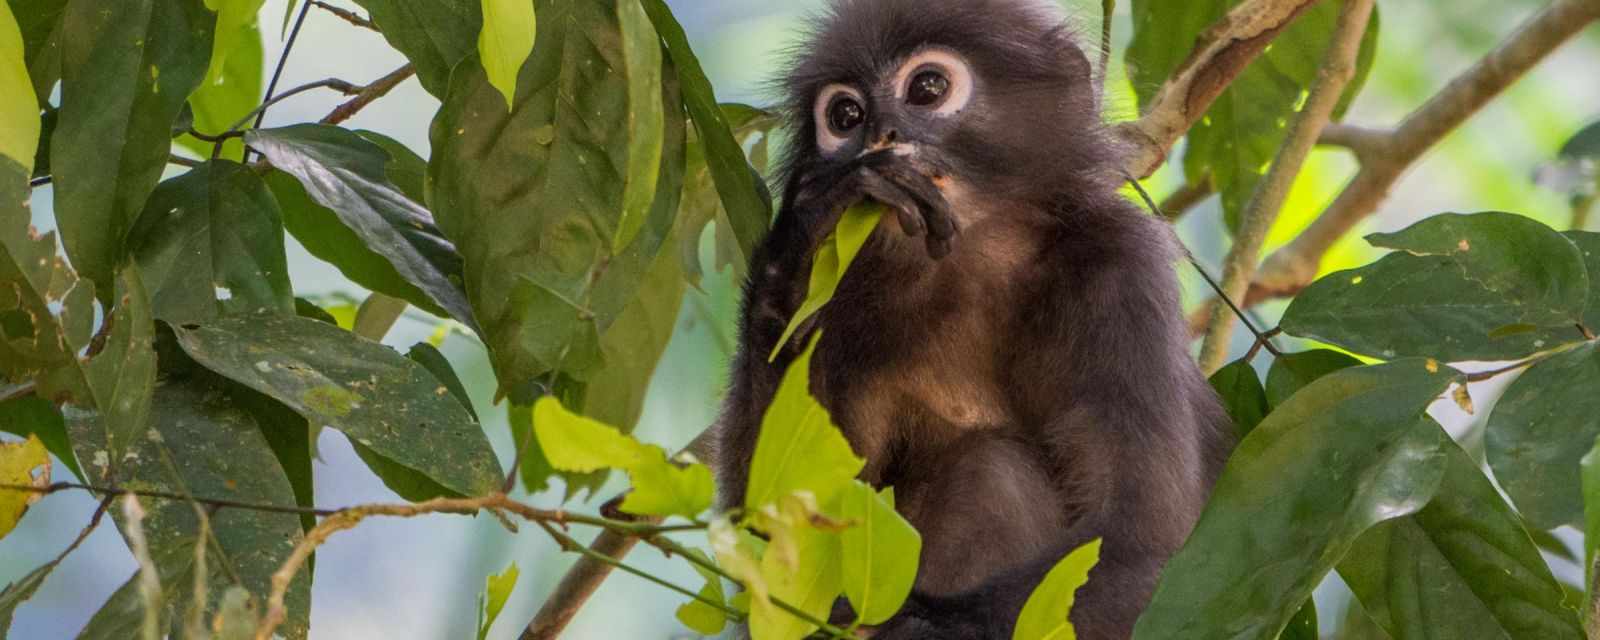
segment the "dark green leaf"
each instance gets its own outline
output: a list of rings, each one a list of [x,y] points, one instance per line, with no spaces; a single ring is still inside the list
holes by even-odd
[[[318,320],[334,326],[338,326],[338,320],[333,315],[316,304],[303,298],[295,298],[296,314],[302,317]]]
[[[356,4],[366,9],[387,40],[416,65],[419,80],[425,89],[436,96],[443,97],[450,83],[452,67],[474,51],[482,26],[481,0],[355,0]]]
[[[1590,284],[1588,302],[1583,317],[1583,325],[1592,332],[1600,332],[1600,233],[1580,231],[1567,231],[1563,235],[1577,246],[1583,257],[1586,267]]]
[[[1442,446],[1449,437],[1430,421],[1421,420],[1427,407],[1451,385],[1462,381],[1459,372],[1412,358],[1383,365],[1342,370],[1316,381],[1270,414],[1240,445],[1229,461],[1193,534],[1180,552],[1168,562],[1153,599],[1136,627],[1135,638],[1273,638],[1285,628],[1316,586],[1361,533],[1377,523],[1416,511],[1429,501],[1444,471]]]
[[[1565,143],[1559,153],[1560,157],[1572,159],[1593,158],[1600,158],[1600,120],[1583,128]]]
[[[1600,438],[1597,438],[1596,445],[1580,460],[1582,488],[1584,499],[1584,527],[1583,556],[1573,561],[1580,562],[1585,569],[1585,584],[1592,585],[1594,577],[1594,560],[1597,549],[1600,549],[1600,537],[1593,533],[1600,530]]]
[[[1335,344],[1358,353],[1388,359],[1403,356],[1426,356],[1448,361],[1515,359],[1582,338],[1575,328],[1584,311],[1589,285],[1582,255],[1572,242],[1537,221],[1515,214],[1490,212],[1469,215],[1445,214],[1430,217],[1401,232],[1368,236],[1373,245],[1398,250],[1369,266],[1331,274],[1313,284],[1297,297],[1282,318],[1283,329],[1291,334]]]
[[[1446,443],[1446,472],[1431,503],[1414,515],[1380,524],[1359,538],[1338,570],[1361,601],[1367,612],[1397,640],[1475,638],[1529,638],[1578,640],[1585,637],[1575,608],[1563,602],[1564,593],[1519,520],[1471,458],[1459,446]]]
[[[31,435],[39,437],[50,453],[60,459],[77,478],[83,479],[84,475],[72,451],[61,412],[53,405],[41,397],[29,396],[0,403],[0,431],[26,438]]]
[[[426,342],[421,342],[412,346],[406,355],[410,359],[426,368],[437,380],[447,388],[474,420],[478,418],[465,387],[448,360],[437,348]]]
[[[203,83],[189,98],[194,129],[206,134],[218,136],[257,107],[263,93],[264,85],[263,43],[259,25],[253,22],[243,28],[236,47],[226,57],[219,76],[212,81]],[[201,157],[211,157],[213,143],[205,142],[191,136],[185,135],[177,139],[178,143]],[[236,159],[241,158],[243,143],[237,138],[231,138],[223,143],[222,157]]]
[[[205,163],[182,176],[160,183],[127,237],[128,251],[139,265],[149,288],[155,316],[175,324],[203,323],[222,313],[248,313],[263,310],[293,314],[293,299],[284,248],[283,229],[276,200],[260,177],[253,170],[232,161],[220,160]]]
[[[217,386],[224,389],[237,407],[246,412],[257,422],[264,437],[284,472],[293,491],[296,504],[306,508],[315,507],[312,463],[315,451],[315,443],[312,439],[316,433],[307,420],[292,409],[264,394],[217,376],[212,376]],[[315,516],[303,513],[300,517],[303,530],[308,531],[316,524]],[[173,344],[171,358],[183,358],[187,362],[188,358]]]
[[[1237,437],[1242,438],[1255,428],[1271,410],[1257,372],[1248,360],[1239,360],[1224,367],[1211,376],[1209,382],[1220,398],[1234,424]]]
[[[381,133],[365,130],[355,130],[356,134],[382,148],[390,156],[384,171],[391,183],[413,202],[426,205],[425,185],[427,162],[408,147],[396,140]]]
[[[1316,605],[1314,599],[1307,599],[1287,626],[1279,636],[1279,640],[1316,640],[1320,638]]]
[[[711,86],[691,48],[683,29],[663,0],[642,0],[644,7],[664,41],[683,88],[684,101],[704,149],[705,157],[743,256],[742,264],[748,262],[760,240],[764,237],[772,215],[770,198],[764,196],[760,177],[752,171],[718,104]]]
[[[66,396],[88,394],[77,363],[77,351],[87,346],[95,317],[93,284],[79,279],[57,252],[54,233],[40,237],[33,235],[27,203],[30,196],[27,168],[10,158],[0,155],[0,293],[0,375],[15,383],[39,378],[41,396],[56,402]]]
[[[1600,392],[1600,348],[1591,343],[1557,355],[1530,368],[1508,386],[1489,417],[1485,436],[1486,458],[1502,488],[1525,517],[1540,528],[1549,529],[1566,524],[1581,525],[1584,517],[1579,462],[1600,435]]]
[[[125,254],[122,242],[165,168],[170,148],[170,127],[191,92],[199,86],[207,67],[215,18],[200,0],[130,0],[115,2],[69,2],[62,28],[62,109],[52,148],[57,220],[73,267],[84,277],[95,282],[102,301],[110,301],[114,273]]]
[[[130,265],[123,268],[117,279],[116,304],[107,323],[111,328],[104,347],[82,367],[80,375],[87,392],[74,394],[67,402],[73,412],[92,412],[92,417],[85,416],[80,421],[91,421],[98,425],[103,450],[113,460],[119,460],[133,451],[144,438],[158,366],[154,346],[154,322],[147,292],[137,268]],[[85,460],[82,447],[73,433],[74,449],[89,476],[101,480],[88,465],[100,462]]]
[[[633,300],[639,284],[672,228],[681,173],[682,124],[675,80],[664,76],[660,95],[634,95],[620,43],[621,20],[615,11],[592,3],[539,2],[539,44],[522,71],[515,107],[507,114],[502,96],[489,84],[474,57],[463,63],[452,77],[452,87],[433,126],[430,183],[439,225],[456,243],[467,263],[467,286],[504,392],[520,386],[556,368],[582,381],[599,360],[597,338]],[[667,114],[660,177],[651,214],[637,238],[625,248],[613,245],[624,204],[630,140],[625,120],[635,105],[645,100],[661,101]],[[603,75],[583,72],[591,66],[613,70]]]
[[[604,365],[590,374],[580,407],[581,413],[631,433],[641,414],[646,394],[657,366],[673,335],[686,286],[678,259],[668,250],[657,255],[654,266],[646,275],[633,302],[623,309],[616,320],[599,340]]]
[[[248,132],[246,139],[277,168],[295,177],[313,200],[334,212],[340,221],[361,240],[365,248],[384,257],[403,279],[428,295],[424,308],[442,308],[461,323],[475,327],[472,313],[461,287],[461,262],[453,247],[438,234],[428,211],[401,192],[388,178],[384,168],[390,157],[383,148],[347,130],[332,126],[307,124]],[[320,224],[317,228],[296,230],[298,237],[324,230]],[[315,212],[301,211],[296,220],[315,219]],[[405,300],[404,291],[382,291]],[[342,253],[364,253],[355,247],[347,247]]]
[[[38,144],[33,163],[32,177],[41,177],[50,174],[50,151],[51,143],[58,121],[59,109],[47,108],[41,116],[41,129]]]
[[[701,274],[699,251],[703,228],[715,221],[717,268],[730,267],[736,280],[741,279],[746,269],[745,256],[719,194],[710,168],[707,164],[703,145],[697,136],[690,140],[687,148],[680,214],[684,231],[679,237],[678,248],[686,276],[691,283],[698,285]],[[720,105],[725,117],[733,129],[736,142],[742,147],[752,139],[759,138],[753,145],[752,160],[758,173],[757,187],[763,200],[770,201],[765,182],[759,180],[759,173],[767,170],[766,161],[758,161],[754,154],[764,153],[767,148],[771,132],[782,120],[775,114],[737,103]]]
[[[74,420],[70,427],[80,459],[90,460],[95,483],[115,480],[123,485],[181,494],[287,506],[295,503],[294,491],[252,416],[238,407],[226,389],[195,378],[164,380],[156,389],[150,426],[122,456],[107,457],[104,432],[91,420]],[[268,593],[272,576],[303,536],[299,519],[293,514],[241,510],[220,510],[210,521],[215,552],[207,555],[208,584],[226,584],[238,581],[254,593]],[[148,515],[142,526],[159,573],[167,606],[163,617],[171,620],[175,636],[192,597],[194,548],[201,530],[196,506],[184,502],[154,500],[143,503]],[[141,619],[135,580],[129,580],[91,620],[81,637],[129,638]],[[286,599],[289,617],[278,632],[289,638],[306,638],[310,615],[310,574],[302,571],[291,584]],[[207,609],[215,610],[219,599],[214,596]]]
[[[20,29],[24,44],[24,60],[36,95],[41,105],[47,102],[54,86],[60,78],[61,64],[60,32],[63,12],[66,8],[67,0],[6,0]]]
[[[226,317],[200,328],[176,328],[179,343],[187,354],[209,369],[266,394],[294,409],[317,427],[326,426],[342,431],[353,442],[396,464],[393,468],[374,471],[406,471],[426,477],[459,495],[479,495],[496,489],[501,479],[499,465],[477,422],[426,369],[388,348],[314,320],[281,316]],[[390,487],[415,483],[388,473],[380,476]]]
[[[1360,361],[1344,353],[1327,349],[1320,349],[1306,352],[1286,354],[1274,359],[1266,378],[1265,395],[1269,406],[1280,406],[1301,389],[1312,382],[1332,372],[1361,365]]]

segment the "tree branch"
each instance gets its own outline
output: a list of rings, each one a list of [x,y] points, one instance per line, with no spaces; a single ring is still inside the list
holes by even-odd
[[[1138,178],[1147,177],[1164,162],[1167,152],[1204,114],[1215,100],[1249,64],[1285,29],[1306,10],[1320,0],[1246,0],[1229,11],[1224,17],[1201,34],[1189,56],[1162,86],[1143,115],[1137,120],[1116,126],[1117,135],[1128,145],[1131,152],[1125,163],[1126,172]]]
[[[414,64],[408,63],[399,68],[361,88],[353,98],[335,109],[319,121],[320,124],[337,125],[347,120],[379,98],[387,94],[400,84],[414,75],[416,71]]]
[[[1322,256],[1353,227],[1375,211],[1404,172],[1425,153],[1544,58],[1600,16],[1600,0],[1556,0],[1515,31],[1501,45],[1456,78],[1385,137],[1371,131],[1352,137],[1354,129],[1335,128],[1332,139],[1347,142],[1352,149],[1368,149],[1359,172],[1332,204],[1301,235],[1266,259],[1243,301],[1246,308],[1272,298],[1295,295],[1316,278]]]
[[[1373,8],[1373,0],[1347,0],[1343,5],[1334,34],[1305,104],[1290,125],[1285,140],[1263,179],[1259,182],[1241,216],[1241,224],[1224,265],[1221,296],[1234,301],[1244,296],[1253,277],[1263,244],[1285,201],[1295,179],[1330,119],[1348,83],[1355,74],[1357,54]],[[1220,305],[1215,304],[1198,361],[1208,375],[1223,366],[1234,325],[1232,311]]]
[[[1215,193],[1215,188],[1208,174],[1200,180],[1182,185],[1162,200],[1159,206],[1161,215],[1170,221],[1177,221],[1191,209]]]
[[[380,31],[376,24],[372,20],[363,17],[352,11],[328,4],[319,0],[311,0],[310,5],[324,10],[355,26],[377,32]]]

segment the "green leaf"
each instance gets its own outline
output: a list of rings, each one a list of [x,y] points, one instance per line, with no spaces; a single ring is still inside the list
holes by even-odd
[[[285,506],[295,504],[294,491],[252,415],[239,408],[227,387],[209,384],[199,378],[168,378],[156,387],[149,426],[123,456],[106,456],[104,431],[91,420],[73,420],[70,426],[79,457],[92,462],[96,482],[115,480],[124,487]],[[273,575],[302,538],[301,522],[295,514],[229,509],[211,518],[212,550],[207,560],[208,584],[237,583],[255,593],[268,593]],[[184,501],[145,501],[148,515],[142,524],[164,593],[163,618],[170,620],[176,638],[193,595],[194,548],[201,532],[196,506]],[[80,637],[129,638],[142,621],[136,576],[128,581],[91,620]],[[278,632],[289,638],[305,639],[310,617],[310,574],[302,571],[290,584],[286,599],[288,618]],[[215,611],[220,606],[220,594],[214,594],[207,610]]]
[[[1279,636],[1277,640],[1318,640],[1320,636],[1315,599],[1307,599],[1285,629]]]
[[[765,235],[772,216],[772,203],[759,176],[749,166],[742,148],[732,135],[709,81],[692,51],[682,27],[676,20],[664,0],[640,0],[662,38],[684,91],[684,103],[699,135],[707,163],[742,256],[741,263],[748,263],[758,244]]]
[[[1305,352],[1285,354],[1274,359],[1266,378],[1265,395],[1269,406],[1280,406],[1304,387],[1330,373],[1351,367],[1362,366],[1360,361],[1344,353],[1328,349],[1319,349]]]
[[[531,53],[535,44],[536,16],[532,0],[482,0],[483,25],[478,38],[477,50],[490,83],[504,95],[508,110],[514,106],[517,81],[520,69]]]
[[[475,420],[478,418],[467,390],[447,358],[434,346],[426,342],[419,342],[411,347],[406,356],[426,368],[439,382],[445,386]]]
[[[480,606],[478,640],[484,640],[515,588],[520,572],[516,564],[514,562],[501,573],[487,577],[484,592],[480,599]]]
[[[802,524],[789,531],[794,538],[797,562],[791,566],[786,564],[779,553],[768,551],[761,559],[761,574],[770,597],[780,599],[817,619],[826,620],[834,602],[843,588],[841,566],[842,548],[840,536]],[[753,603],[749,621],[752,640],[787,640],[806,637],[819,627],[773,605],[769,599],[756,598]]]
[[[1102,541],[1097,538],[1075,550],[1057,563],[1034,590],[1026,602],[1018,619],[1012,636],[1013,640],[1073,640],[1077,637],[1069,618],[1075,599],[1076,591],[1088,581],[1090,571],[1099,561]]]
[[[415,297],[423,309],[442,309],[465,325],[476,327],[471,309],[461,288],[461,258],[436,230],[430,213],[399,190],[384,172],[390,156],[383,148],[345,129],[324,125],[305,124],[247,132],[246,140],[277,168],[295,177],[314,202],[334,211],[339,221],[361,241],[351,246],[347,237],[330,248],[328,242],[311,241],[307,243],[321,246],[323,256],[356,256],[360,275],[388,275],[360,261],[368,250],[382,256],[406,282],[428,295],[407,297],[408,287],[385,286],[377,291],[410,301]],[[302,238],[324,232],[330,227],[320,211],[299,209],[290,230]],[[374,280],[372,284],[390,284]]]
[[[1538,638],[1578,640],[1585,637],[1575,608],[1563,602],[1564,593],[1518,518],[1467,453],[1454,443],[1445,443],[1446,472],[1432,501],[1415,515],[1382,523],[1360,537],[1338,570],[1360,600],[1367,613],[1397,640],[1468,638]]]
[[[1600,532],[1600,437],[1597,437],[1596,443],[1580,461],[1582,489],[1584,502],[1584,535],[1582,563],[1585,568],[1585,585],[1593,585],[1594,561],[1596,550],[1600,548],[1600,535],[1593,535],[1593,532]]]
[[[764,416],[751,463],[744,504],[749,513],[798,491],[809,491],[818,504],[827,504],[837,492],[845,488],[864,466],[865,461],[856,455],[825,409],[810,393],[810,360],[816,344],[816,340],[789,366]]]
[[[69,416],[82,411],[93,411],[93,418],[82,418],[95,422],[103,433],[104,450],[114,460],[120,460],[134,450],[143,438],[150,413],[157,368],[154,346],[154,324],[148,296],[137,267],[130,265],[122,270],[117,279],[117,302],[107,323],[111,328],[105,347],[81,367],[82,387],[88,390],[67,399]],[[78,436],[72,435],[73,444],[80,460],[84,460]],[[93,478],[95,471],[86,469]]]
[[[264,50],[259,25],[253,22],[243,28],[238,42],[226,58],[217,77],[207,79],[187,100],[193,116],[192,126],[198,131],[212,135],[221,134],[257,107],[264,92]],[[210,157],[214,143],[202,141],[187,134],[177,138],[177,143],[202,157]],[[224,142],[221,157],[242,158],[243,142],[235,137]]]
[[[62,16],[66,8],[67,0],[6,0],[20,30],[24,45],[23,59],[31,77],[32,88],[42,108],[44,106],[61,74],[61,32]]]
[[[311,421],[313,428],[330,427],[342,432],[354,443],[395,464],[377,471],[388,486],[414,486],[417,480],[399,475],[421,475],[456,495],[480,495],[497,489],[503,477],[496,458],[476,421],[427,370],[391,349],[315,320],[284,316],[230,316],[197,328],[175,327],[179,344],[188,355],[207,368],[278,400]]]
[[[1402,356],[1427,356],[1449,361],[1514,359],[1582,339],[1576,327],[1586,307],[1589,284],[1582,255],[1572,242],[1537,221],[1516,214],[1491,212],[1467,215],[1445,214],[1430,217],[1399,233],[1370,235],[1367,239],[1376,246],[1398,250],[1369,266],[1328,275],[1310,286],[1293,301],[1282,320],[1283,329],[1290,334],[1331,343],[1365,355],[1389,359]]]
[[[48,453],[42,441],[33,435],[22,442],[0,442],[0,484],[45,486],[49,484],[51,464]],[[0,540],[13,530],[31,504],[43,495],[13,490],[0,490]]]
[[[702,271],[699,252],[704,226],[715,222],[716,268],[730,267],[736,280],[745,274],[747,257],[739,244],[738,236],[721,200],[711,168],[707,163],[704,146],[696,137],[688,145],[685,177],[683,181],[681,217],[684,232],[680,234],[678,250],[687,278],[698,286]],[[733,130],[735,141],[741,148],[748,144],[752,147],[751,161],[758,176],[768,169],[767,162],[759,157],[767,154],[772,130],[781,124],[781,119],[775,114],[740,104],[725,104],[721,106],[725,120]],[[760,199],[770,201],[770,194],[765,193],[765,181],[757,181]]]
[[[56,400],[75,395],[90,403],[76,354],[88,344],[95,317],[93,283],[81,281],[57,253],[54,233],[36,237],[29,223],[27,171],[8,157],[0,157],[0,294],[0,371],[0,375],[12,383],[38,379],[41,397]]]
[[[1600,158],[1600,120],[1586,126],[1575,134],[1567,141],[1563,145],[1559,153],[1560,157],[1569,159]]]
[[[798,328],[824,307],[831,300],[850,265],[877,226],[883,214],[883,206],[875,204],[865,203],[848,208],[841,217],[834,230],[824,239],[813,260],[806,297],[791,319],[769,355],[769,362],[774,361]]]
[[[425,185],[427,166],[427,161],[402,143],[381,133],[367,130],[355,130],[356,134],[370,142],[379,146],[388,154],[388,162],[385,168],[385,173],[390,181],[408,198],[415,203],[426,204]]]
[[[205,0],[206,8],[216,13],[216,18],[212,51],[204,83],[210,85],[216,84],[223,78],[229,58],[238,50],[246,45],[245,41],[252,37],[259,39],[259,32],[256,28],[256,15],[266,0]]]
[[[47,400],[36,396],[29,396],[0,403],[0,432],[10,433],[24,438],[37,437],[42,441],[49,453],[59,458],[76,477],[82,479],[84,475],[73,453],[66,433],[64,420],[59,410]]]
[[[622,311],[600,339],[599,344],[604,365],[589,374],[581,406],[582,413],[630,432],[638,422],[652,377],[673,335],[687,286],[678,259],[669,251],[662,251],[656,256],[654,264],[644,277],[635,299]]]
[[[433,96],[444,97],[451,80],[451,72],[458,62],[474,52],[483,24],[480,0],[355,0],[356,4],[367,10],[371,18],[391,45],[417,66],[418,81]]]
[[[1562,233],[1565,237],[1576,245],[1583,257],[1587,270],[1590,285],[1587,305],[1583,317],[1583,325],[1591,331],[1600,331],[1600,233],[1573,230]]]
[[[31,173],[37,144],[40,134],[39,102],[34,92],[24,60],[24,39],[8,3],[0,7],[0,122],[6,123],[0,130],[0,156],[6,156],[23,166],[26,173]]]
[[[1565,524],[1581,525],[1583,521],[1583,500],[1579,461],[1600,435],[1600,423],[1594,419],[1600,409],[1600,395],[1593,392],[1600,383],[1600,346],[1588,344],[1557,355],[1530,368],[1508,386],[1490,414],[1485,433],[1486,458],[1502,488],[1525,517],[1541,529],[1552,529]]]
[[[555,397],[545,396],[534,405],[533,422],[539,445],[546,460],[555,470],[584,473],[613,468],[627,470],[633,485],[620,507],[625,511],[639,515],[678,515],[695,518],[711,506],[714,488],[711,473],[705,465],[696,463],[680,468],[668,461],[666,451],[658,446],[644,444],[599,421],[570,412]]]
[[[1239,360],[1224,367],[1211,376],[1209,382],[1220,398],[1234,424],[1237,436],[1242,438],[1255,428],[1271,410],[1261,382],[1254,368],[1248,360]]]
[[[853,524],[841,533],[843,588],[857,615],[857,622],[870,625],[884,622],[899,610],[910,593],[916,577],[922,543],[920,533],[894,509],[892,487],[878,493],[865,483],[856,480],[839,493],[837,516]]]
[[[252,170],[233,161],[217,160],[200,165],[187,173],[159,184],[125,241],[149,288],[155,317],[177,324],[205,323],[223,313],[249,313],[265,310],[292,315],[293,299],[283,241],[283,227],[276,202],[263,180]]]
[[[199,0],[130,0],[115,2],[70,2],[62,20],[62,106],[51,150],[58,224],[74,269],[95,283],[103,302],[111,299],[113,275],[125,255],[122,242],[165,168],[171,144],[170,128],[188,97],[203,79],[212,44],[214,17]]]
[[[628,129],[629,143],[622,214],[611,245],[618,247],[627,247],[647,222],[657,191],[657,185],[664,144],[665,107],[661,102],[652,100],[632,101],[625,122]],[[628,66],[629,95],[658,95],[662,89],[661,71],[663,63],[661,40],[638,2],[627,0],[616,3],[622,39],[623,58]]]
[[[61,559],[59,557],[44,565],[36,568],[20,578],[7,584],[0,592],[0,637],[5,637],[5,631],[11,627],[16,608],[30,599],[58,565]]]
[[[1452,369],[1418,359],[1339,371],[1320,379],[1276,409],[1239,446],[1222,473],[1209,502],[1188,542],[1167,564],[1152,601],[1135,628],[1135,638],[1271,638],[1282,631],[1324,575],[1363,532],[1378,522],[1415,512],[1429,501],[1445,469],[1442,448],[1449,436],[1422,416],[1433,400],[1463,377]]]
[[[510,113],[474,57],[460,65],[431,132],[434,151],[429,167],[431,195],[439,227],[455,242],[466,263],[467,287],[504,394],[519,390],[554,369],[581,381],[599,361],[597,339],[634,298],[641,281],[673,227],[682,168],[683,120],[675,81],[660,69],[649,71],[662,77],[660,93],[639,94],[622,43],[626,13],[601,3],[538,2],[540,34],[532,56],[522,69],[517,85],[522,88]],[[635,239],[626,247],[614,245],[625,204],[632,141],[628,118],[648,100],[662,104],[665,118],[662,159],[652,212]],[[585,69],[610,69],[609,73],[587,73]]]
[[[723,611],[700,600],[691,600],[677,608],[675,615],[685,626],[703,635],[714,636],[721,634],[726,626],[727,618]],[[727,600],[723,587],[721,576],[698,563],[691,564],[706,582],[699,592],[700,597],[710,601],[725,604]],[[710,561],[700,549],[690,549],[687,551],[704,561]]]

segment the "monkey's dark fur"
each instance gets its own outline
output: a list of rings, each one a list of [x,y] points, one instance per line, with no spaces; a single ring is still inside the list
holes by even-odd
[[[766,358],[806,293],[811,256],[847,206],[868,198],[892,207],[810,330],[825,327],[811,366],[811,389],[867,464],[862,479],[895,488],[899,509],[922,533],[924,545],[914,596],[875,638],[1009,638],[1020,607],[1046,571],[1070,549],[1103,537],[1102,559],[1078,594],[1072,618],[1081,639],[1127,638],[1152,592],[1162,566],[1188,536],[1231,445],[1226,416],[1190,356],[1174,268],[1181,251],[1165,222],[1144,214],[1118,194],[1118,150],[1102,125],[1090,62],[1057,12],[1039,0],[843,0],[819,21],[785,82],[794,137],[785,161],[783,207],[751,265],[729,395],[717,429],[717,464],[724,507],[741,504],[759,425],[783,372],[809,339],[807,332],[791,340],[774,364]],[[897,96],[891,80],[906,58],[932,47],[956,53],[971,70],[971,100],[953,116],[937,117]],[[819,144],[815,104],[822,88],[840,83],[860,93],[867,117],[841,149],[825,150]]]

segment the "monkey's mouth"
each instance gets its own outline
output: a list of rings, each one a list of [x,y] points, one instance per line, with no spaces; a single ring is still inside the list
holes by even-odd
[[[908,237],[924,237],[930,257],[937,259],[949,254],[952,243],[959,230],[942,188],[948,181],[943,171],[925,165],[915,152],[915,146],[904,143],[895,143],[869,151],[852,161],[839,185],[852,191],[842,195],[840,211],[860,201],[874,201],[882,204],[895,214],[899,227]]]

